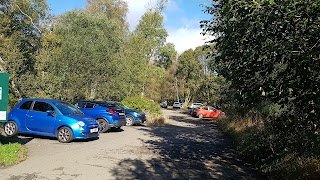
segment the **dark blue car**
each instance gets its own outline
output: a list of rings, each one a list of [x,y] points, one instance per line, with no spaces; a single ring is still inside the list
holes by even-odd
[[[106,101],[106,103],[110,105],[114,105],[119,107],[123,110],[124,110],[126,118],[126,124],[127,126],[131,126],[135,124],[139,124],[138,125],[143,123],[147,120],[146,119],[145,113],[137,110],[131,109],[128,107],[124,105],[119,102],[115,101]]]
[[[111,128],[120,128],[126,124],[125,114],[123,110],[120,108],[114,105],[109,105],[102,101],[80,101],[72,103],[76,106],[85,114],[89,116],[95,118],[98,123],[100,128],[100,132],[102,132],[102,133],[106,132]]]
[[[99,136],[99,126],[95,119],[85,115],[73,105],[69,103],[61,101],[62,100],[46,99],[31,98],[29,99],[24,99],[11,110],[8,115],[8,121],[4,125],[4,129],[5,133],[9,136],[15,135],[19,133],[26,134],[30,134],[46,136],[55,137],[61,142],[66,143],[71,141],[74,139],[81,139],[94,138]]]

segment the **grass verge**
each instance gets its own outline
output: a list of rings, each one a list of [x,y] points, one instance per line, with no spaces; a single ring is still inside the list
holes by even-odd
[[[8,137],[1,135],[1,128],[0,131],[0,167],[4,167],[14,165],[19,163],[23,161],[27,158],[27,148],[23,145],[21,143],[19,138],[15,137]]]
[[[147,119],[146,124],[149,126],[163,126],[167,124],[166,119],[163,115],[160,115],[156,116],[149,114],[151,113],[146,113],[146,117]]]
[[[319,179],[320,175],[320,157],[317,157],[306,154],[304,155],[298,155],[288,152],[284,152],[281,154],[277,154],[273,153],[268,144],[270,136],[265,132],[263,123],[259,122],[254,122],[250,119],[235,120],[226,118],[228,119],[218,119],[217,123],[219,128],[229,137],[233,140],[237,150],[245,159],[256,167],[259,171],[270,179]]]

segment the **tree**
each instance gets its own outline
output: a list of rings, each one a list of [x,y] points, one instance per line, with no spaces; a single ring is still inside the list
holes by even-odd
[[[47,12],[48,8],[46,1],[42,0],[33,1],[31,0],[20,0],[18,1],[14,0],[10,1],[6,0],[0,0],[0,7],[1,16],[0,21],[0,39],[1,43],[0,48],[0,63],[1,69],[10,73],[10,92],[14,94],[14,96],[20,98],[24,96],[27,89],[21,89],[20,85],[25,82],[19,81],[23,74],[34,72],[34,65],[36,61],[36,54],[39,49],[42,30],[47,21],[48,16]]]
[[[87,0],[87,5],[86,10],[91,14],[104,14],[102,15],[110,20],[113,20],[117,23],[121,30],[122,29],[128,31],[128,24],[126,20],[126,18],[128,10],[128,6],[126,1],[122,0]]]
[[[141,95],[143,96],[147,94],[150,96],[159,96],[147,91],[157,89],[152,85],[159,84],[153,82],[159,74],[153,72],[165,72],[155,67],[154,65],[160,56],[161,56],[160,49],[163,48],[166,42],[167,32],[163,26],[163,17],[161,13],[164,7],[163,1],[159,1],[158,7],[153,8],[149,8],[145,14],[141,18],[136,28],[130,36],[127,41],[124,49],[124,56],[127,76],[125,77],[125,81],[128,86],[127,89],[129,89],[128,96],[134,96]],[[155,78],[154,75],[158,75]]]
[[[174,44],[170,43],[167,43],[165,46],[161,47],[160,46],[159,53],[160,53],[158,58],[155,63],[158,65],[156,66],[162,67],[166,69],[168,69],[172,64],[172,63],[176,61],[177,56],[177,52],[176,52]]]
[[[185,98],[185,103],[188,104],[192,98],[192,96],[196,94],[196,92],[199,88],[199,86],[201,79],[202,74],[200,72],[201,67],[200,62],[196,61],[194,51],[191,49],[184,51],[178,58],[176,75],[179,80],[179,85],[180,91],[184,92],[183,93],[183,97]]]
[[[320,100],[319,91],[320,79],[319,50],[319,28],[320,22],[319,18],[320,1],[275,1],[271,0],[251,1],[239,0],[241,1],[227,0],[225,1],[212,1],[212,6],[207,8],[206,12],[212,14],[214,19],[202,22],[205,34],[216,36],[215,40],[217,53],[212,59],[217,66],[218,73],[226,78],[230,86],[228,91],[237,104],[233,107],[241,114],[251,111],[264,115],[265,133],[266,140],[254,148],[264,151],[263,157],[259,156],[263,161],[275,162],[290,153],[297,157],[319,155],[313,150],[319,148],[320,139],[318,135],[319,129],[319,116],[320,106],[317,105]]]
[[[46,36],[51,43],[58,46],[53,47],[45,45],[40,54],[44,59],[39,61],[38,68],[38,76],[48,76],[45,78],[53,78],[58,80],[51,82],[53,89],[44,89],[49,95],[59,99],[72,100],[79,98],[94,99],[98,97],[102,98],[106,98],[116,97],[121,98],[121,92],[114,88],[114,84],[122,77],[121,71],[117,71],[117,67],[121,66],[121,62],[117,55],[121,49],[123,36],[122,32],[117,30],[117,26],[115,22],[100,15],[94,15],[84,12],[73,11],[59,17],[53,29],[53,33]],[[50,54],[49,56],[45,54]],[[46,65],[47,63],[50,67]],[[51,86],[46,87],[50,88]]]

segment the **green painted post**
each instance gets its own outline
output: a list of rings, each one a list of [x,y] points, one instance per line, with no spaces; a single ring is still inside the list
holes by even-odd
[[[9,84],[9,74],[4,72],[0,72],[0,122],[5,122],[7,121],[8,107],[8,102]]]

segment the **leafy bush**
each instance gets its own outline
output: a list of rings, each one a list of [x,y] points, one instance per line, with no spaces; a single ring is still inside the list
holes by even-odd
[[[146,124],[151,125],[161,125],[165,124],[165,118],[163,117],[161,109],[159,104],[147,98],[143,97],[128,97],[130,98],[126,98],[120,102],[130,108],[138,110],[146,113],[146,117],[147,119]]]
[[[162,112],[159,104],[155,102],[150,99],[143,97],[130,97],[122,100],[121,103],[133,109],[134,109],[145,112],[146,113],[150,113],[152,117],[156,117],[157,116],[162,115]]]

